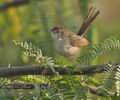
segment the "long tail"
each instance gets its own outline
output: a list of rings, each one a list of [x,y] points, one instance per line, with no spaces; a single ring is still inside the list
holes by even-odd
[[[80,31],[79,29],[78,35],[81,35],[79,36],[83,35],[83,32],[84,34],[86,30],[90,25],[96,18],[99,14],[101,12],[99,10],[95,11],[97,9],[92,7],[89,9],[89,10],[88,14],[85,19],[82,25],[81,26]]]

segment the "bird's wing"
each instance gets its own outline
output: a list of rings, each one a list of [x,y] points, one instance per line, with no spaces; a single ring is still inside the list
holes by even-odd
[[[70,44],[73,46],[78,47],[88,45],[89,41],[88,43],[88,39],[87,41],[84,37],[77,36],[75,35],[71,37],[70,40]]]

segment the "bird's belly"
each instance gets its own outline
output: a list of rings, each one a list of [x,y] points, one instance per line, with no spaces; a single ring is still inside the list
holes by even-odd
[[[68,55],[73,56],[77,55],[78,53],[79,55],[80,49],[79,47],[75,47],[70,45],[71,46],[66,46],[66,53],[67,51]]]
[[[55,45],[54,45],[57,52],[65,56],[74,56],[78,54],[79,54],[80,50],[80,48],[79,47],[75,47],[66,42],[62,41],[56,41]]]

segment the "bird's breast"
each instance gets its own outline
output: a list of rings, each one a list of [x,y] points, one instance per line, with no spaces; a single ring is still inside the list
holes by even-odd
[[[61,38],[60,39],[56,39],[54,42],[54,46],[56,51],[61,54],[65,56],[73,56],[79,54],[80,50],[80,48],[78,47],[73,46],[69,43],[70,42]]]

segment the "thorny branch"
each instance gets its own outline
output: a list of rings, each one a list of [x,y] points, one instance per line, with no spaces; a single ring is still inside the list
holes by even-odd
[[[44,66],[18,66],[14,67],[6,68],[4,67],[0,68],[0,77],[8,77],[12,76],[25,75],[55,75],[55,73],[50,67]],[[53,67],[56,72],[58,72],[59,75],[91,75],[101,73],[105,71],[106,71],[106,65],[108,64],[103,64],[101,65],[92,65],[86,66],[78,70],[73,70],[76,68],[70,68],[69,66],[67,67]],[[119,65],[120,63],[116,63],[114,64],[110,64],[113,65],[114,69],[115,71],[116,69],[118,64]]]

